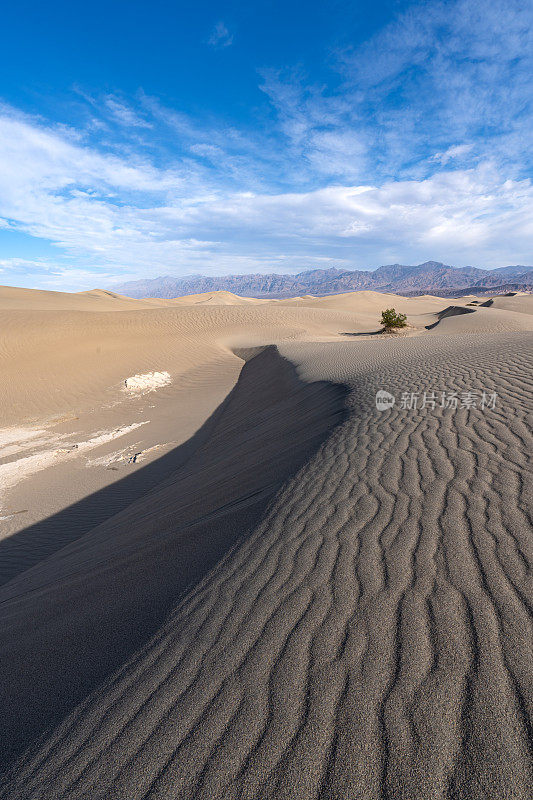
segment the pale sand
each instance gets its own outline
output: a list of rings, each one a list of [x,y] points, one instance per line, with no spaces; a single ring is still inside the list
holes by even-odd
[[[0,472],[21,478],[4,491],[0,512],[7,537],[0,544],[0,745],[5,772],[1,800],[169,800],[173,798],[356,798],[360,800],[525,800],[531,798],[532,628],[531,451],[533,297],[503,297],[470,313],[442,312],[449,306],[465,307],[473,299],[403,298],[369,292],[261,303],[227,296],[161,301],[135,301],[98,292],[41,299],[23,290],[0,290],[3,376]],[[401,409],[402,392],[478,392],[497,393],[495,409]],[[377,331],[380,310],[392,306],[409,314],[409,335],[391,338],[359,336]],[[124,392],[125,379],[168,372],[171,382],[138,392]],[[380,387],[398,397],[392,410],[377,412],[373,398]],[[24,474],[23,466],[52,458],[52,464]]]

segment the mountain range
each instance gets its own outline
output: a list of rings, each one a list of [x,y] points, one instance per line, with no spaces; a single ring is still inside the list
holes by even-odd
[[[400,294],[408,296],[427,294],[446,296],[471,294],[502,293],[510,291],[533,291],[533,266],[507,266],[488,270],[474,267],[456,267],[433,261],[429,261],[422,264],[413,266],[397,264],[385,265],[373,270],[313,269],[293,275],[275,274],[252,274],[219,276],[189,275],[181,277],[163,276],[150,279],[132,281],[111,287],[114,291],[136,298],[146,297],[169,298],[198,293],[221,290],[229,291],[245,297],[274,298],[292,297],[305,294],[324,295],[361,290],[370,290]]]

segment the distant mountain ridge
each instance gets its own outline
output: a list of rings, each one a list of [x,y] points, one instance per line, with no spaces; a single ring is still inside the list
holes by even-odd
[[[431,294],[438,295],[500,293],[508,291],[533,291],[533,266],[507,266],[489,270],[472,267],[456,267],[433,261],[429,261],[422,264],[413,266],[396,264],[381,266],[373,271],[355,270],[344,270],[333,268],[304,271],[295,275],[265,274],[232,275],[213,277],[198,275],[189,275],[181,277],[163,276],[152,279],[132,281],[112,287],[114,291],[136,298],[147,297],[170,298],[191,294],[223,290],[246,297],[273,298],[293,297],[304,294],[323,295],[362,290],[370,290],[408,295]]]

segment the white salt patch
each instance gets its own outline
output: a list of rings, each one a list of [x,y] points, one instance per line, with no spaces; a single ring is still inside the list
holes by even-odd
[[[9,444],[16,442],[20,442],[37,436],[46,432],[42,429],[14,427],[10,427],[8,428],[0,429],[0,447]]]
[[[126,426],[122,426],[113,430],[100,432],[95,436],[86,442],[82,442],[77,445],[78,452],[83,452],[86,450],[92,449],[113,440],[149,423],[149,419],[141,422],[136,423]]]
[[[121,427],[108,431],[100,431],[89,440],[47,450],[6,463],[0,465],[0,492],[12,488],[22,480],[37,472],[46,468],[73,458],[122,436],[149,422],[149,420]]]
[[[172,443],[163,443],[138,451],[135,445],[122,449],[94,459],[87,459],[86,464],[87,467],[102,467],[106,468],[115,464],[127,464],[138,463],[145,460],[148,455],[159,449],[170,447]]]
[[[151,372],[143,374],[137,374],[124,380],[124,390],[129,392],[142,393],[150,392],[167,385],[171,383],[171,376],[168,372]]]
[[[37,428],[8,427],[0,430],[0,457],[6,457],[28,447],[33,445],[36,438],[45,434],[45,430]]]
[[[132,452],[132,448],[128,447],[108,454],[103,456],[92,459],[87,459],[86,464],[87,467],[107,467],[114,464],[126,462],[128,461]]]

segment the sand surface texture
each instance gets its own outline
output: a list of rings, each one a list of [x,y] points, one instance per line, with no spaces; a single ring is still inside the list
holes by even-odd
[[[256,303],[226,296],[160,301],[136,301],[95,293],[60,296],[55,312],[33,292],[30,308],[12,306],[17,298],[9,291],[2,317],[2,363],[10,379],[2,389],[6,420],[0,444],[4,538],[0,543],[0,799],[5,800],[164,800],[185,799],[529,800],[533,783],[531,725],[533,698],[532,474],[533,297],[526,295],[483,299],[398,298],[369,292]],[[387,337],[377,334],[380,310],[391,306],[410,315],[408,333]],[[395,396],[392,408],[375,408],[378,389]],[[95,302],[91,310],[67,307],[72,303]]]

